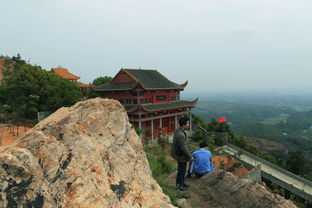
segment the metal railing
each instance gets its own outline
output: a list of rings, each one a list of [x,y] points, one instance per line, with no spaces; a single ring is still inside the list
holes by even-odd
[[[205,135],[203,136],[205,137],[201,138],[207,142],[209,142],[210,139],[214,137],[216,137],[221,140],[219,142],[223,143],[221,145],[227,144],[228,142],[228,133],[226,132],[214,132],[216,131],[212,132],[208,131],[200,125],[195,125],[194,128],[194,130],[199,129],[203,131]]]
[[[225,145],[235,150],[239,153],[241,153],[246,155],[254,160],[266,165],[278,172],[279,172],[303,184],[303,187],[310,186],[308,187],[312,188],[312,182],[299,176],[288,171],[272,163],[253,154],[230,143],[228,141],[228,137],[227,133],[222,133],[220,134],[225,134]],[[309,194],[303,191],[296,188],[291,184],[289,184],[269,174],[262,171],[264,173],[263,175],[268,177],[272,179],[273,177],[275,181],[279,180],[282,186],[287,189],[298,195],[311,202],[312,202],[312,195]],[[208,140],[208,135],[211,134],[217,134],[220,132],[209,132],[199,125],[195,126],[205,132],[205,136]]]
[[[297,188],[292,185],[285,182],[280,179],[275,177],[270,174],[266,173],[263,170],[261,174],[262,176],[262,177],[268,180],[277,184],[281,187],[302,198],[310,202],[312,202],[312,195],[309,194],[305,192],[304,191]]]
[[[241,152],[249,157],[262,163],[276,170],[277,171],[282,173],[290,177],[299,181],[304,184],[310,186],[312,189],[312,182],[303,178],[288,171],[282,168],[267,161],[255,155],[232,144],[228,143],[227,142],[227,146],[228,146],[236,150],[236,151]]]

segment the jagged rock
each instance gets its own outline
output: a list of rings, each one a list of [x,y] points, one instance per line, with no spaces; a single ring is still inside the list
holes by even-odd
[[[184,198],[181,198],[177,200],[176,203],[179,207],[188,208],[192,208],[192,207],[188,201]]]
[[[41,122],[11,145],[0,148],[0,207],[65,207],[69,208],[80,207],[123,207],[149,207],[158,208],[174,207],[153,178],[144,152],[140,141],[128,120],[127,114],[121,104],[113,100],[97,98],[78,103],[69,108],[62,108]]]
[[[216,207],[239,208],[243,207],[246,208],[295,208],[296,206],[289,200],[287,200],[278,194],[274,194],[268,191],[264,186],[247,179],[243,179],[236,176],[231,173],[223,171],[208,174],[199,179],[195,182],[198,193],[202,199],[206,199],[208,204],[214,205],[208,207]]]

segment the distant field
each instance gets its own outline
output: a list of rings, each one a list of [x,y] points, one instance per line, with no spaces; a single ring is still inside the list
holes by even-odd
[[[287,151],[287,149],[286,145],[282,144],[281,142],[271,141],[266,139],[258,138],[248,138],[248,141],[252,144],[259,149],[264,152],[269,153],[272,151],[280,150]]]
[[[286,115],[282,115],[284,116],[270,117],[269,117],[263,120],[262,123],[265,124],[271,125],[278,124],[280,122],[284,122],[284,123],[286,122],[288,117],[290,116]]]
[[[311,128],[307,130],[306,130],[300,134],[303,136],[301,137],[307,139],[311,139],[312,137],[312,129]]]

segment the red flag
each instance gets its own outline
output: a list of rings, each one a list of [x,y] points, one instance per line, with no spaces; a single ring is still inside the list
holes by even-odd
[[[222,123],[227,121],[225,117],[222,117],[217,120],[219,121],[217,122]]]

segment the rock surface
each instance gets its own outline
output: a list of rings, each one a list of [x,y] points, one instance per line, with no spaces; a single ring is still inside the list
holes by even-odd
[[[228,172],[222,171],[220,172],[215,172],[204,176],[195,182],[197,186],[198,193],[200,193],[202,197],[200,198],[206,198],[207,201],[212,200],[218,201],[220,206],[214,206],[216,207],[239,208],[243,207],[246,208],[293,208],[297,207],[289,200],[287,200],[278,194],[274,194],[268,191],[264,186],[247,179],[242,179]]]
[[[144,152],[140,141],[128,120],[125,110],[121,104],[113,100],[97,98],[78,103],[69,108],[62,108],[41,122],[11,145],[0,148],[0,207],[65,207],[69,208],[84,207],[123,207],[147,207],[158,208],[174,207],[153,178]]]
[[[290,201],[277,194],[274,194],[268,191],[265,186],[259,184],[247,179],[243,179],[229,172],[223,171],[216,171],[218,172],[211,173],[199,178],[193,175],[192,178],[186,178],[186,183],[190,186],[188,190],[179,193],[180,197],[187,197],[187,201],[195,208],[203,208],[207,207],[212,208],[295,208],[296,206]],[[174,173],[168,177],[168,182],[169,186],[175,186],[176,173]]]
[[[188,208],[192,208],[192,207],[188,201],[184,198],[181,198],[177,200],[176,203],[179,207]]]

